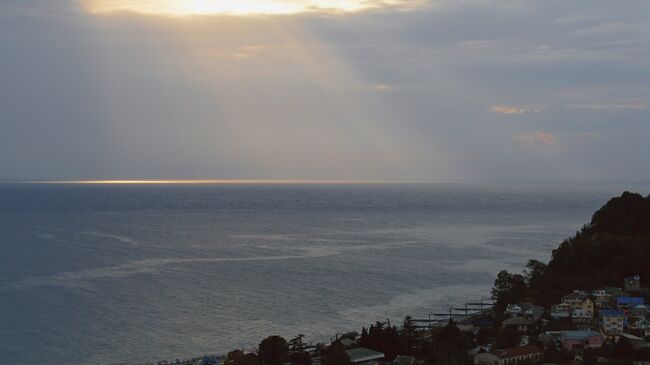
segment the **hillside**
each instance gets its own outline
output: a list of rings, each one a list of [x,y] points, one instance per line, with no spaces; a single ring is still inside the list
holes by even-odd
[[[575,289],[589,290],[604,286],[619,286],[624,277],[639,274],[647,284],[650,279],[650,196],[644,197],[636,193],[625,192],[620,197],[612,198],[604,206],[594,213],[590,224],[586,225],[572,237],[564,241],[553,251],[551,261],[547,264],[532,259],[523,274],[511,274],[504,271],[500,273],[495,283],[494,293],[500,307],[514,301],[528,300],[545,305],[557,302],[561,296]]]

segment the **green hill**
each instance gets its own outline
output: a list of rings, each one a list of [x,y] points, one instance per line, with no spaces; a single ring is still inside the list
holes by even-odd
[[[561,296],[575,289],[589,290],[604,286],[621,286],[624,277],[639,274],[645,287],[650,280],[650,196],[644,197],[635,193],[625,192],[619,197],[613,198],[594,214],[589,225],[585,225],[576,235],[562,242],[558,248],[553,251],[550,262],[545,264],[535,260],[530,260],[523,274],[511,274],[504,271],[500,273],[495,283],[494,293],[500,307],[512,302],[526,300],[546,305],[558,302]]]

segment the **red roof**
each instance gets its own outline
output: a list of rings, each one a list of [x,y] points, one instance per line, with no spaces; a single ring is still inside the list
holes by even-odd
[[[501,358],[511,358],[539,353],[543,353],[543,351],[540,347],[533,345],[526,345],[528,346],[516,347],[497,351],[497,355]]]

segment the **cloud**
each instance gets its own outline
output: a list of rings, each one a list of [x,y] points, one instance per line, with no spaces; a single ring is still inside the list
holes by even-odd
[[[539,106],[519,106],[497,105],[493,105],[490,110],[495,113],[506,114],[515,114],[534,113],[538,113],[543,111],[543,107]]]
[[[541,131],[537,131],[529,134],[520,134],[513,137],[516,141],[528,143],[538,143],[547,146],[554,146],[558,145],[558,141],[556,137],[549,133]]]
[[[247,0],[225,1],[183,0],[149,0],[145,1],[135,0],[80,0],[83,7],[90,13],[99,14],[129,12],[151,15],[179,16],[212,15],[275,15],[305,13],[336,13],[355,12],[372,9],[387,8],[394,8],[402,9],[411,8],[422,1],[390,0],[350,0],[346,1],[336,0]]]
[[[387,84],[382,84],[384,83],[375,85],[375,90],[381,92],[386,92],[392,90],[392,86],[391,86]]]
[[[580,109],[603,110],[647,110],[647,104],[645,103],[598,103],[596,104],[570,104],[566,106],[573,108]]]
[[[146,16],[132,11],[99,16],[89,14],[79,0],[24,0],[0,2],[0,149],[0,179],[268,178],[424,180],[507,179],[519,176],[587,179],[592,177],[648,180],[650,86],[644,76],[650,74],[649,0],[631,0],[624,6],[610,0],[542,1],[481,0],[438,0],[393,2],[354,0],[372,6],[360,11],[334,11],[323,6],[289,16]],[[605,137],[579,140],[570,136],[594,132]],[[209,2],[235,6],[256,0]],[[533,159],[550,167],[540,172]],[[539,149],[554,150],[557,154],[537,153]],[[505,118],[519,123],[494,123]],[[427,3],[410,11],[395,11]],[[278,0],[298,4],[304,0]]]

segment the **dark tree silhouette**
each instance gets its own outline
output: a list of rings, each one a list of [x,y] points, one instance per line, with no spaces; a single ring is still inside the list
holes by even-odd
[[[288,355],[289,349],[287,341],[283,338],[279,336],[269,336],[260,343],[258,351],[258,356],[260,360],[263,365],[281,365],[287,359]]]
[[[350,359],[344,347],[339,342],[335,342],[327,348],[323,353],[321,361],[323,365],[350,365]]]

